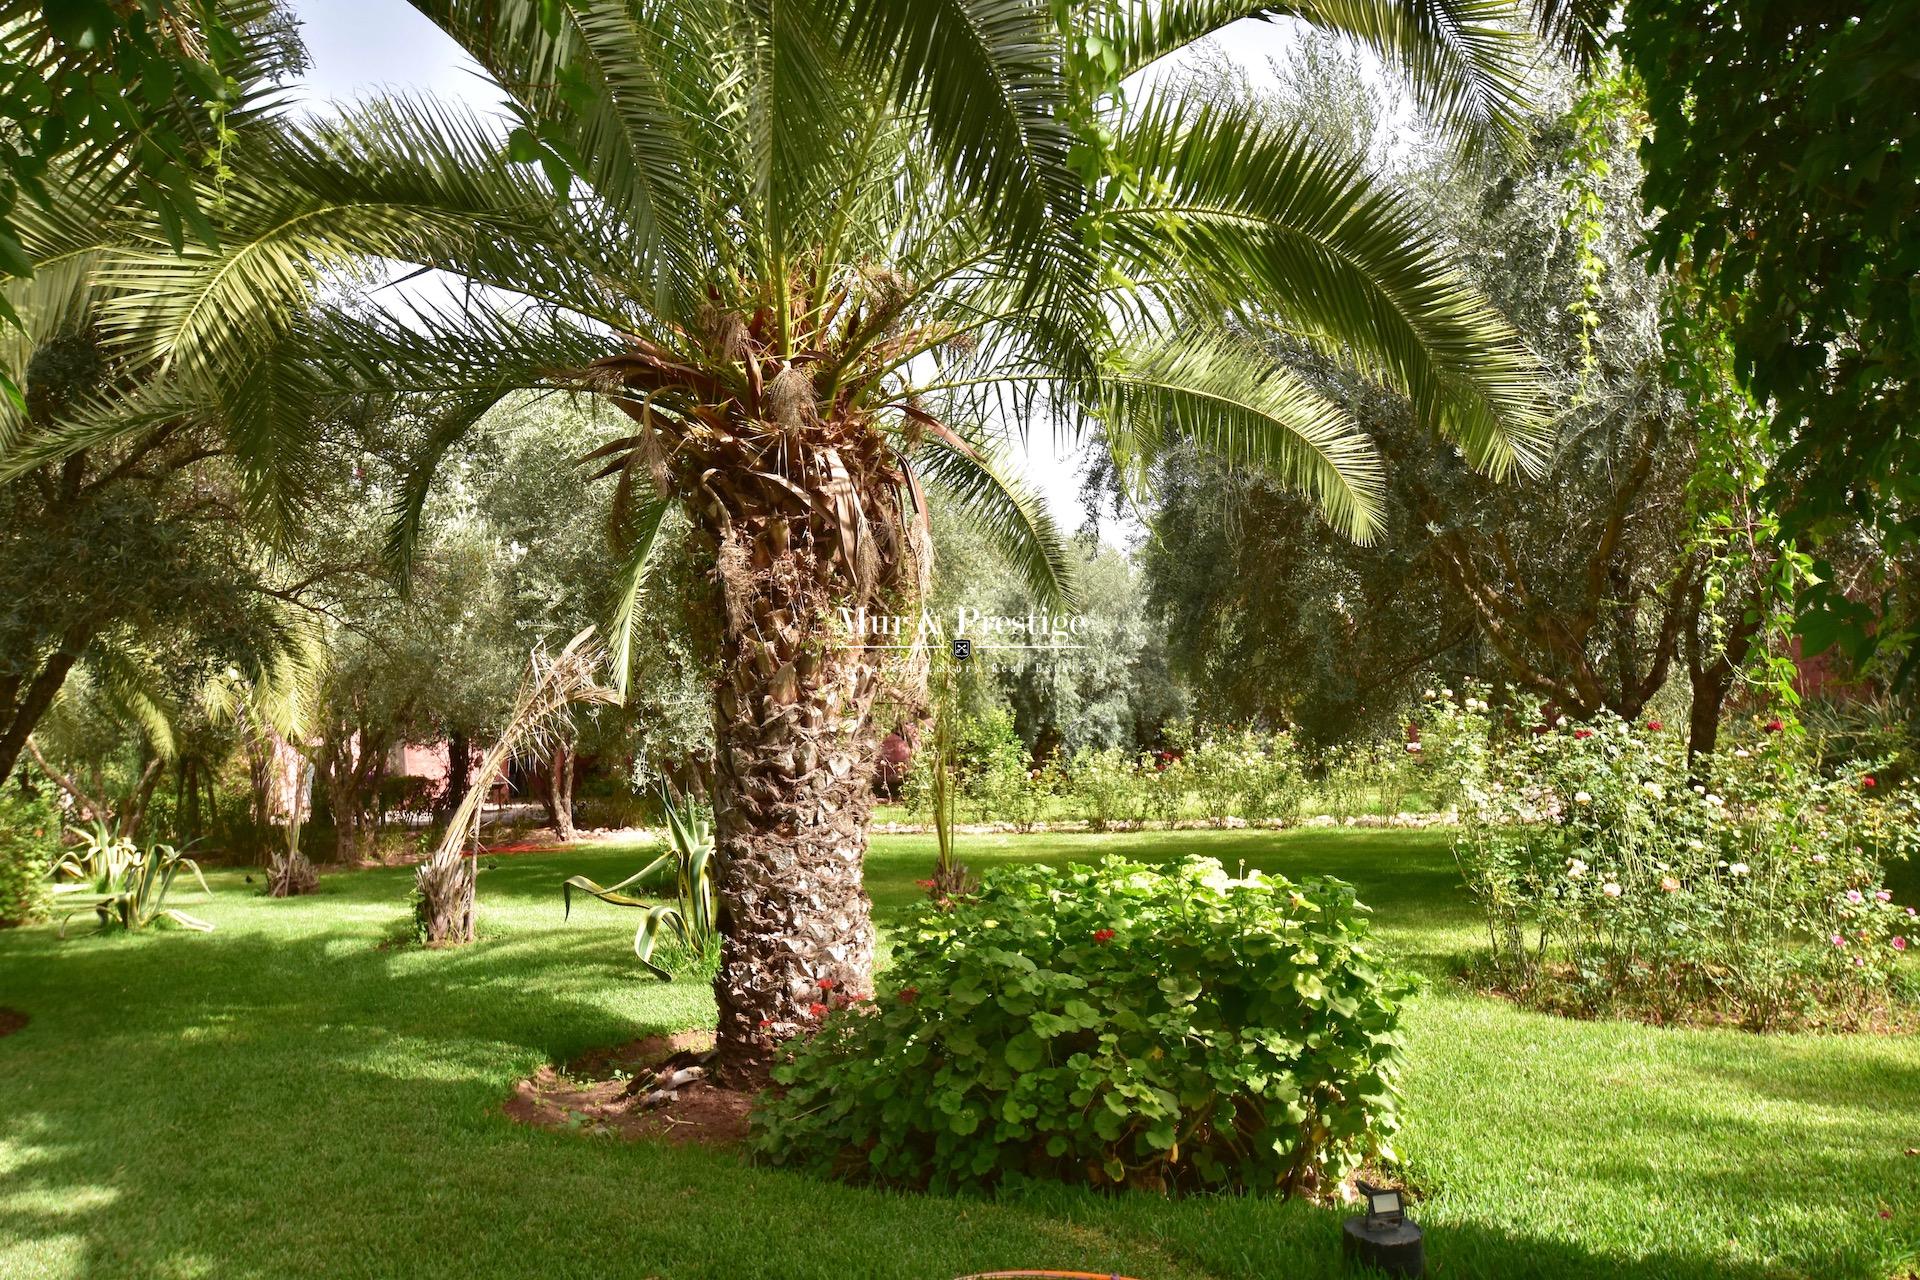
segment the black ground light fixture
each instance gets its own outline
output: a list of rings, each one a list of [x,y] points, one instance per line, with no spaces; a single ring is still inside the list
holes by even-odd
[[[1343,1228],[1343,1255],[1352,1263],[1372,1267],[1390,1276],[1403,1277],[1421,1277],[1425,1275],[1424,1244],[1420,1229],[1405,1216],[1402,1192],[1397,1189],[1375,1187],[1359,1181],[1358,1187],[1367,1204],[1367,1212],[1362,1216],[1347,1218]]]

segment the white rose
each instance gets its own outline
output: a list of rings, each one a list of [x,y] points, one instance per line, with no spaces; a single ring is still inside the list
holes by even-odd
[[[1737,862],[1730,865],[1728,869],[1730,874],[1734,876],[1744,876],[1750,873],[1750,869],[1747,863]]]
[[[1580,805],[1590,805],[1592,802],[1592,796],[1585,790],[1576,791],[1574,798],[1576,803]]]
[[[1588,864],[1577,858],[1569,860],[1568,873],[1569,878],[1577,879],[1583,876],[1588,869]]]
[[[1602,891],[1608,898],[1619,898],[1622,893],[1622,887],[1617,883],[1609,882],[1603,885]]]
[[[1649,781],[1642,784],[1644,790],[1652,799],[1659,800],[1665,798],[1665,792],[1661,785],[1655,782]]]

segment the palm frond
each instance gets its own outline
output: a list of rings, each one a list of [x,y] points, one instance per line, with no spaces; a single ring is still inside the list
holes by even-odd
[[[249,139],[243,172],[222,189],[226,220],[219,250],[196,246],[176,254],[155,236],[115,252],[100,274],[115,295],[104,309],[103,331],[165,370],[177,370],[209,385],[228,381],[289,332],[324,280],[371,257],[465,270],[475,262],[535,264],[551,256],[555,240],[552,193],[498,160],[498,145],[484,121],[459,109],[423,100],[390,99],[367,105],[341,119]]]
[[[1526,107],[1524,91],[1530,50],[1524,31],[1527,14],[1512,0],[1304,0],[1278,5],[1235,0],[1131,0],[1103,24],[1104,36],[1120,50],[1124,71],[1131,74],[1238,20],[1290,17],[1364,45],[1406,75],[1418,102],[1450,137],[1472,152],[1491,144],[1519,146]],[[1559,31],[1565,24],[1556,16],[1545,23]]]
[[[663,498],[642,503],[632,515],[623,531],[628,547],[622,559],[616,581],[616,608],[610,624],[609,658],[615,689],[624,696],[628,690],[631,671],[634,633],[646,584],[653,565],[653,553],[660,531],[672,504]]]
[[[659,310],[684,314],[696,297],[693,288],[706,209],[699,180],[711,167],[701,157],[703,103],[688,78],[705,69],[706,51],[691,43],[713,21],[714,5],[703,15],[664,0],[562,0],[557,4],[520,0],[413,0],[414,7],[458,41],[542,130],[562,140],[567,153],[561,156],[623,223],[632,257],[630,268],[651,279],[653,300]]]
[[[1034,596],[1049,609],[1073,608],[1072,560],[1059,530],[1042,497],[1014,475],[1003,460],[985,439],[947,438],[938,434],[926,437],[907,460],[927,486],[945,496],[962,517],[981,532],[1009,566],[1019,573]]]
[[[1043,0],[812,0],[834,30],[843,23],[847,42],[869,73],[888,85],[901,108],[924,113],[929,144],[943,162],[945,180],[983,205],[1002,207],[1017,238],[1034,243],[1067,226],[1084,202],[1084,187],[1066,162],[1075,137],[1068,126],[1064,82],[1059,73],[1060,39]]]
[[[503,727],[475,771],[478,779],[492,779],[512,760],[544,756],[567,731],[570,708],[576,704],[618,704],[620,693],[599,683],[606,656],[589,625],[555,653],[538,645],[533,651]],[[458,860],[462,849],[473,833],[473,824],[487,789],[485,785],[473,786],[451,816],[444,836],[424,868],[442,868]]]
[[[1203,334],[1118,353],[1101,382],[1102,416],[1121,471],[1143,479],[1146,466],[1172,441],[1187,440],[1204,452],[1227,461],[1262,468],[1315,499],[1332,525],[1361,542],[1372,538],[1385,483],[1374,448],[1341,408],[1288,370],[1246,343]]]
[[[1429,424],[1460,445],[1478,467],[1500,476],[1516,465],[1537,470],[1549,431],[1537,408],[1539,369],[1509,328],[1450,264],[1445,250],[1407,200],[1369,178],[1356,160],[1331,156],[1304,134],[1273,131],[1247,106],[1192,105],[1179,92],[1154,94],[1127,118],[1116,145],[1144,174],[1155,196],[1104,215],[1115,247],[1146,271],[1210,280],[1219,304],[1263,329],[1278,325],[1406,393]]]

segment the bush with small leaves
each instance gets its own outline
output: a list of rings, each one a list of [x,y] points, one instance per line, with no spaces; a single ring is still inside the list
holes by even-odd
[[[0,791],[0,928],[17,926],[41,918],[47,911],[50,898],[49,876],[60,849],[61,818],[46,796],[31,794],[14,785]]]
[[[1211,1189],[1300,1195],[1327,1189],[1368,1158],[1392,1157],[1384,1143],[1396,1126],[1404,982],[1386,972],[1369,949],[1364,912],[1348,885],[1332,879],[1293,883],[1256,872],[1233,879],[1212,859],[1190,859],[1162,869],[1111,858],[1096,866],[1006,868],[989,877],[978,897],[924,916],[896,950],[888,989],[873,1001],[843,1001],[773,1074],[780,1090],[758,1114],[757,1150],[769,1161],[856,1180],[940,1190],[979,1189],[1042,1180],[1167,1191]]]
[[[1688,759],[1684,741],[1655,721],[1633,726],[1611,716],[1505,733],[1482,699],[1440,700],[1427,712],[1450,744],[1443,761],[1462,799],[1453,847],[1467,884],[1485,914],[1491,954],[1484,967],[1494,983],[1532,1005],[1591,1015],[1618,1014],[1661,1022],[1732,1019],[1757,1031],[1792,1025],[1855,1026],[1884,1016],[1920,919],[1886,884],[1885,863],[1908,856],[1915,839],[1909,788],[1881,786],[1870,762],[1823,762],[1809,741],[1775,719],[1725,752]]]
[[[1069,801],[1078,816],[1094,830],[1103,831],[1121,826],[1142,824],[1148,813],[1148,782],[1143,778],[1141,764],[1125,748],[1111,747],[1100,751],[1084,747],[1069,760],[1067,775]]]

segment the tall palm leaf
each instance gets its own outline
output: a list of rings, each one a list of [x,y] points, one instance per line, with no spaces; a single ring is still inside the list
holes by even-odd
[[[292,407],[375,385],[445,396],[445,423],[397,516],[394,551],[404,557],[433,463],[508,389],[559,386],[606,397],[630,425],[592,458],[618,490],[623,650],[666,502],[678,505],[712,558],[718,651],[716,807],[727,940],[717,986],[722,1072],[752,1082],[829,984],[868,989],[873,942],[861,874],[868,810],[868,712],[885,682],[874,653],[835,636],[843,611],[909,606],[926,582],[925,487],[973,512],[1048,601],[1064,594],[1057,532],[995,459],[995,442],[1047,419],[1066,433],[1101,432],[1130,476],[1182,439],[1309,487],[1338,526],[1365,537],[1379,496],[1375,459],[1340,410],[1290,379],[1249,337],[1280,331],[1373,373],[1490,471],[1533,462],[1540,434],[1525,357],[1507,331],[1456,278],[1412,208],[1357,166],[1240,110],[1203,105],[1170,90],[1092,100],[1067,72],[1068,50],[1101,35],[1136,68],[1234,18],[1286,12],[1345,31],[1402,60],[1459,137],[1497,140],[1515,108],[1521,47],[1499,0],[1333,0],[1287,8],[1180,1],[1058,6],[1035,0],[419,0],[499,84],[517,121],[508,142],[457,109],[400,98],[246,142],[227,192],[221,250],[172,254],[154,237],[115,250],[113,325],[123,339],[222,399],[259,481],[296,502],[303,427]],[[315,287],[374,258],[453,273],[475,287],[458,304],[418,308],[405,324],[314,307]],[[1103,147],[1112,165],[1090,183],[1075,148]]]

